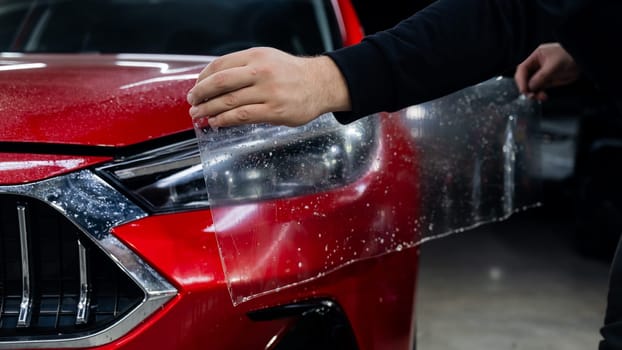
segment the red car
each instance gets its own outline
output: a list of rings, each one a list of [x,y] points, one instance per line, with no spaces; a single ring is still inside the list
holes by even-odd
[[[0,150],[0,349],[340,349],[412,349],[414,345],[414,305],[419,241],[506,216],[531,200],[517,189],[529,186],[529,171],[538,158],[530,158],[529,115],[536,114],[526,102],[517,99],[513,82],[498,78],[442,99],[391,114],[373,115],[343,127],[329,114],[301,128],[261,126],[218,131],[194,129],[185,96],[203,67],[215,56],[254,46],[270,46],[301,55],[314,55],[359,41],[363,33],[349,0],[46,0],[8,0],[0,2]]]
[[[0,349],[96,348],[101,349],[411,349],[414,341],[413,315],[417,261],[417,249],[394,249],[392,254],[371,254],[365,259],[349,259],[346,265],[336,255],[328,262],[323,241],[308,237],[295,242],[286,238],[272,248],[283,266],[296,243],[297,251],[314,248],[304,263],[294,262],[305,274],[293,275],[285,269],[255,269],[239,287],[224,270],[196,141],[185,95],[211,56],[262,44],[307,56],[357,42],[363,34],[349,0],[257,0],[153,1],[149,0],[71,1],[7,0],[0,4],[0,75]],[[270,243],[255,235],[259,226],[265,231],[292,223],[346,246],[355,231],[367,236],[412,231],[417,192],[410,136],[395,118],[369,118],[353,126],[302,133],[309,145],[303,152],[285,145],[277,149],[290,167],[307,165],[316,171],[294,173],[297,181],[266,185],[261,172],[234,174],[233,202],[253,204],[244,217],[231,217],[233,230],[252,242]],[[238,256],[238,263],[251,267],[260,263],[251,256]],[[322,202],[320,210],[298,210],[309,201]],[[255,296],[238,304],[231,291]],[[241,152],[234,161],[245,162],[253,155]],[[278,206],[278,213],[261,210]],[[363,251],[365,243],[353,243]],[[301,276],[315,276],[305,282]]]

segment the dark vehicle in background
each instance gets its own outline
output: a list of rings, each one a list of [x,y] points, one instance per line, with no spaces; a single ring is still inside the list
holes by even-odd
[[[622,231],[622,184],[619,179],[622,178],[622,171],[618,165],[622,160],[622,117],[615,107],[592,83],[582,77],[579,81],[564,87],[552,89],[547,100],[542,103],[543,111],[542,129],[543,143],[543,175],[545,182],[545,205],[551,214],[563,217],[574,223],[574,231],[568,234],[573,236],[576,249],[587,257],[608,261],[612,259]]]

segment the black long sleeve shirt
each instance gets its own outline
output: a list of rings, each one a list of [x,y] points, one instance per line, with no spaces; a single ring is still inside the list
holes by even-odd
[[[622,41],[622,0],[439,0],[388,30],[366,37],[360,44],[328,53],[342,72],[349,90],[352,108],[350,112],[335,114],[341,123],[348,123],[368,114],[380,111],[391,111],[439,97],[513,69],[543,41],[559,41],[572,56],[587,75],[619,102],[622,95],[620,87],[622,59],[619,48]]]

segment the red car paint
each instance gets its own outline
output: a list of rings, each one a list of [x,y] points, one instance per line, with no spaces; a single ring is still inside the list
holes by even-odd
[[[0,185],[11,185],[41,180],[91,166],[111,159],[107,157],[79,156],[71,156],[47,154],[0,153]]]
[[[161,312],[153,316],[142,326],[104,349],[143,349],[148,348],[177,349],[202,349],[207,345],[214,349],[236,349],[263,348],[291,322],[287,319],[263,323],[250,322],[246,315],[250,311],[312,298],[325,297],[335,301],[344,309],[354,330],[360,349],[408,349],[412,339],[415,284],[417,271],[418,251],[416,247],[356,262],[336,270],[310,282],[253,299],[234,307],[229,296],[210,213],[206,210],[153,216],[115,228],[113,233],[124,242],[180,290],[177,299]],[[392,119],[388,117],[384,119],[385,133],[393,135],[392,142],[385,144],[380,157],[394,172],[371,172],[350,186],[321,195],[327,216],[301,215],[297,213],[288,218],[289,208],[299,208],[298,201],[309,202],[309,197],[279,201],[279,217],[267,216],[259,210],[233,229],[240,234],[253,235],[253,227],[280,226],[285,222],[298,221],[311,232],[324,232],[326,236],[340,238],[348,236],[351,229],[364,230],[378,223],[377,211],[380,206],[398,203],[395,219],[388,224],[404,234],[403,241],[411,239],[408,235],[413,231],[412,220],[403,219],[412,216],[417,201],[416,192],[412,180],[414,168],[409,161],[414,155],[408,153],[407,140]],[[326,256],[311,256],[307,261],[309,270],[322,271]],[[289,277],[260,275],[248,276],[251,284],[276,277],[282,280]],[[359,221],[345,227],[338,218],[352,215],[355,211]],[[367,189],[359,196],[346,195],[355,187]],[[306,248],[314,244],[313,239],[295,243]],[[370,201],[376,205],[367,206]]]
[[[336,0],[337,4],[335,7],[338,11],[340,22],[342,28],[343,44],[347,46],[358,43],[363,37],[364,33],[358,17],[350,0]],[[333,0],[334,4],[335,0]]]
[[[115,228],[112,233],[131,248],[179,290],[177,297],[123,337],[98,349],[262,349],[281,336],[291,321],[287,319],[265,322],[252,322],[246,312],[311,298],[323,297],[336,301],[343,309],[353,329],[360,349],[408,349],[413,339],[413,312],[418,250],[412,248],[356,262],[309,282],[233,306],[228,291],[209,210],[150,216]],[[193,84],[195,76],[209,62],[209,57],[138,55],[134,56],[94,55],[16,55],[0,74],[0,148],[7,144],[46,144],[123,147],[193,129],[184,95]],[[415,175],[407,137],[393,119],[386,117],[382,122],[384,140],[378,161],[382,170],[368,173],[352,185],[322,194],[327,216],[256,216],[252,218],[254,225],[267,225],[294,220],[300,221],[312,231],[321,231],[338,238],[345,235],[339,213],[360,218],[352,228],[365,230],[377,223],[376,211],[384,204],[400,204],[390,224],[406,234],[413,231],[410,218],[417,205],[417,191],[412,180]],[[83,156],[0,153],[0,185],[34,181],[108,161],[109,157],[88,156]],[[362,31],[349,0],[338,0],[344,44],[349,45],[361,39]],[[309,268],[321,271],[325,256],[313,256]],[[355,185],[366,189],[359,197],[346,195]],[[295,198],[278,202],[280,208],[296,207]],[[253,234],[247,225],[234,228],[242,234]],[[261,283],[261,279],[269,276],[250,276],[250,283]],[[315,244],[310,240],[299,244]]]
[[[11,57],[8,64],[0,65],[0,107],[3,116],[0,120],[0,142],[27,142],[98,146],[124,146],[181,132],[192,128],[185,96],[196,80],[196,76],[210,59],[206,57],[170,56],[166,58],[141,55],[28,55],[21,57]],[[175,61],[176,57],[184,61]]]

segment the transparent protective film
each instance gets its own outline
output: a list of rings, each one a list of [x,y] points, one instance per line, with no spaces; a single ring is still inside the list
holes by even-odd
[[[330,113],[298,128],[254,125],[215,130],[208,128],[205,120],[197,122],[196,128],[218,244],[233,303],[238,304],[254,297],[306,282],[358,261],[413,248],[423,241],[505,218],[514,212],[537,204],[539,168],[539,148],[536,133],[539,111],[535,103],[519,96],[512,79],[498,78],[477,85],[437,100],[411,107],[395,113],[369,116],[349,125],[340,125]]]

